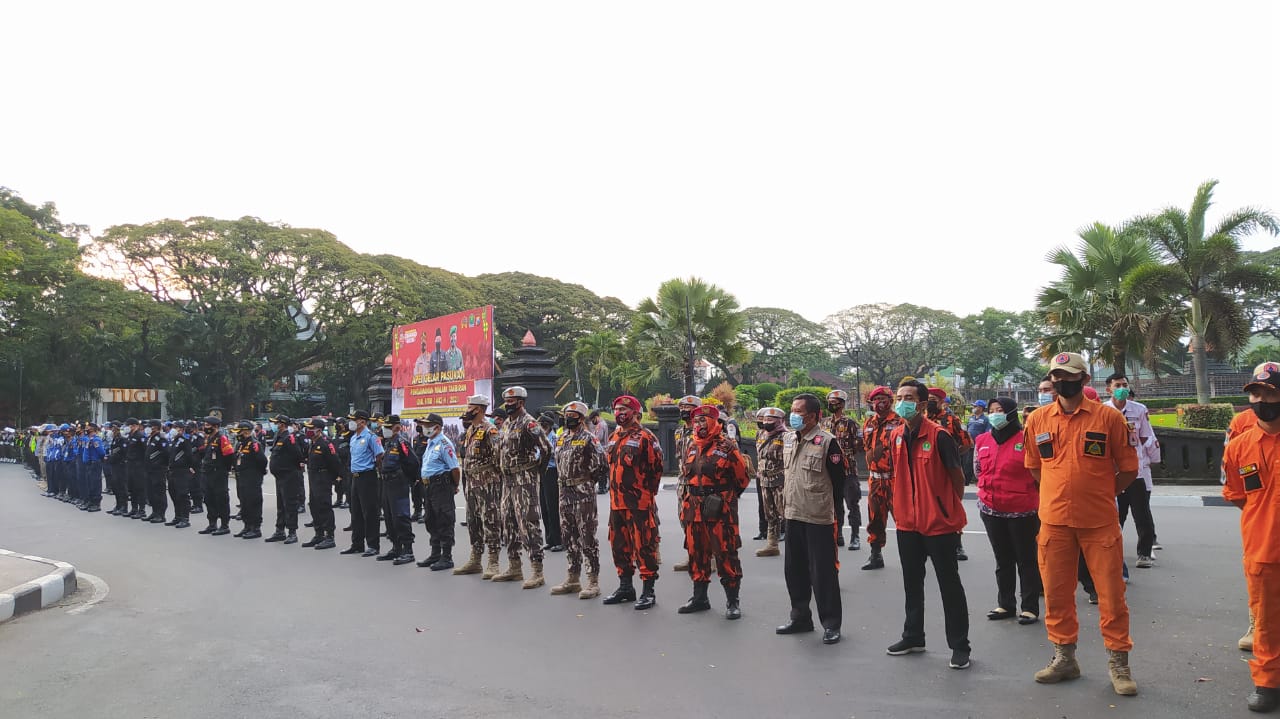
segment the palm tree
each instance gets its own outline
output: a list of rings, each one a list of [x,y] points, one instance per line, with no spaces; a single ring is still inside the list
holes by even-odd
[[[588,377],[595,388],[595,400],[592,407],[599,407],[601,385],[609,379],[615,366],[623,357],[623,347],[619,335],[611,329],[588,334],[578,339],[573,354],[574,359],[586,362]]]
[[[1143,236],[1128,227],[1114,228],[1101,223],[1095,223],[1077,231],[1080,241],[1076,254],[1066,247],[1058,247],[1046,259],[1062,268],[1059,279],[1041,290],[1037,298],[1037,309],[1050,331],[1042,340],[1042,348],[1046,357],[1064,351],[1087,351],[1110,363],[1117,372],[1124,372],[1131,355],[1141,352],[1148,338],[1153,319],[1157,313],[1149,303],[1140,302],[1125,286],[1125,279],[1138,269],[1156,263],[1156,253]],[[1178,341],[1176,334],[1172,337],[1160,337],[1161,347]]]
[[[1243,208],[1230,213],[1210,230],[1206,230],[1206,216],[1217,181],[1211,179],[1198,187],[1189,211],[1171,207],[1155,215],[1146,216],[1133,221],[1133,229],[1150,241],[1163,263],[1138,268],[1126,281],[1126,289],[1139,297],[1164,299],[1166,309],[1148,331],[1165,334],[1174,329],[1189,332],[1198,403],[1209,403],[1207,359],[1210,353],[1219,358],[1233,354],[1244,346],[1250,334],[1250,326],[1239,297],[1245,292],[1280,292],[1280,277],[1268,266],[1241,257],[1240,239],[1260,229],[1274,235],[1280,234],[1280,224],[1272,214],[1256,208]]]
[[[625,391],[632,395],[638,395],[643,388],[654,382],[661,377],[662,369],[654,365],[646,366],[636,361],[624,360],[615,365],[610,374],[613,381]]]
[[[653,368],[655,372],[666,371],[683,379],[686,394],[694,393],[694,369],[696,360],[700,357],[720,369],[733,384],[737,383],[730,367],[744,362],[751,356],[739,338],[744,319],[736,298],[717,286],[696,278],[668,280],[661,285],[656,296],[642,300],[638,306],[631,332],[631,339],[642,360]]]

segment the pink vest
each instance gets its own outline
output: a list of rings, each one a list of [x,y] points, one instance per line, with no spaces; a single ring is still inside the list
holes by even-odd
[[[999,445],[988,431],[975,440],[975,456],[978,467],[978,500],[987,507],[998,512],[1020,513],[1038,510],[1039,492],[1034,479],[1023,463],[1024,439],[1021,435],[1010,438]]]

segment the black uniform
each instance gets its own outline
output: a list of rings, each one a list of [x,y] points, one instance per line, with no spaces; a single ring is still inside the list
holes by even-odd
[[[412,522],[423,518],[426,493],[426,486],[421,482],[414,482],[411,488],[411,496],[413,509]],[[412,441],[412,449],[421,465],[428,442],[421,425],[419,425]]]
[[[304,443],[292,432],[280,429],[272,446],[269,468],[271,473],[275,478],[277,512],[276,519],[276,535],[281,534],[287,529],[290,534],[295,534],[298,526],[297,516],[301,492],[302,474],[301,469],[307,457]]]
[[[189,520],[191,505],[190,495],[196,460],[191,436],[187,434],[177,434],[169,445],[169,490],[175,510],[175,524]]]
[[[128,476],[125,464],[125,453],[126,441],[123,434],[114,433],[108,449],[107,464],[111,469],[109,475],[110,491],[115,500],[115,505],[110,514],[123,514],[128,512]]]
[[[167,511],[168,503],[166,480],[168,472],[169,454],[167,437],[158,429],[153,429],[146,442],[146,473],[148,502],[153,512],[146,518],[150,521],[163,520]]]
[[[418,475],[419,464],[410,444],[399,437],[385,440],[385,452],[382,463],[382,506],[388,539],[392,545],[386,557],[393,558],[413,554],[412,547],[414,540],[411,517],[410,500],[411,485],[420,481]]]
[[[207,483],[200,460],[206,441],[205,435],[198,431],[190,434],[190,443],[193,460],[193,475],[189,487],[190,491],[191,513],[198,514],[203,513]]]
[[[130,517],[140,519],[145,515],[147,480],[145,462],[147,453],[146,438],[140,428],[125,438],[124,463],[127,480],[127,486],[131,509]]]
[[[351,488],[350,455],[350,433],[345,431],[339,431],[333,443],[336,450],[339,462],[339,477],[336,481],[336,487],[335,491],[336,497],[334,506],[342,507],[347,504],[350,496]]]
[[[244,526],[239,535],[248,538],[260,537],[263,507],[263,498],[262,487],[268,463],[263,443],[255,438],[239,439],[236,449],[235,460],[237,493],[240,504],[240,516]]]
[[[225,433],[219,431],[209,436],[201,452],[201,461],[206,483],[207,518],[211,526],[220,520],[222,528],[226,527],[230,517],[229,486],[229,471],[235,459],[235,448],[230,439]]]
[[[332,489],[341,472],[338,450],[324,434],[320,433],[312,439],[307,461],[310,496],[309,508],[317,537],[332,536],[335,529],[335,522],[332,501]]]

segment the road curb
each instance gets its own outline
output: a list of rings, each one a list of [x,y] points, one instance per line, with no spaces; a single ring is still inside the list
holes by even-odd
[[[22,559],[48,565],[50,571],[43,576],[34,580],[0,592],[0,623],[49,606],[74,593],[77,587],[76,569],[71,564],[45,558],[0,549],[0,555]]]

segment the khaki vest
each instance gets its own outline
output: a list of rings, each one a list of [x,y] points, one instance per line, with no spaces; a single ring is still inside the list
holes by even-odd
[[[798,432],[788,431],[784,436],[783,459],[785,477],[783,493],[785,500],[785,518],[821,525],[833,525],[835,521],[833,486],[826,468],[826,460],[829,443],[834,441],[834,436],[815,426],[806,437],[798,437]]]

